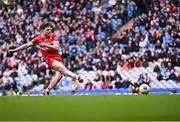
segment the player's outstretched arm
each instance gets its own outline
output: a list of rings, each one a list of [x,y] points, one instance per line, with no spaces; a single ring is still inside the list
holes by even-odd
[[[29,43],[24,44],[19,47],[14,49],[10,49],[9,52],[17,52],[28,48],[29,47],[30,47],[34,44],[31,42],[27,42]]]

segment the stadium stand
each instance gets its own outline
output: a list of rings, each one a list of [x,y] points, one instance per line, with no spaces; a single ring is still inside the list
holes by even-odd
[[[55,33],[58,35],[58,39],[61,45],[59,48],[65,65],[71,70],[88,78],[89,80],[81,84],[81,88],[75,93],[83,93],[87,94],[92,93],[96,94],[106,93],[110,94],[119,93],[131,93],[130,87],[132,83],[145,83],[150,85],[153,93],[165,93],[180,92],[180,37],[180,24],[179,20],[180,16],[180,2],[175,0],[174,1],[162,0],[152,0],[146,8],[145,12],[138,7],[137,3],[132,0],[128,2],[117,0],[102,1],[86,0],[75,0],[71,1],[63,0],[60,1],[56,0],[36,0],[32,1],[26,0],[13,1],[8,5],[1,5],[0,16],[0,89],[4,94],[9,95],[12,90],[17,87],[23,94],[41,94],[43,89],[49,82],[54,72],[48,69],[40,55],[34,47],[22,52],[18,52],[13,55],[6,51],[12,48],[17,47],[27,42],[40,33],[40,25],[45,21],[50,21],[55,29]],[[69,87],[70,83],[68,78],[64,77],[61,83],[50,93],[55,94],[73,94]],[[127,23],[129,23],[120,31],[117,30]],[[111,37],[116,33],[117,37],[113,38]],[[2,91],[10,91],[5,93]]]

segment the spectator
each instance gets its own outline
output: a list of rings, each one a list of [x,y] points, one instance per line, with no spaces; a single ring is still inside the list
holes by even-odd
[[[138,80],[138,82],[142,83],[143,81],[144,83],[144,78],[143,74],[140,74]]]
[[[90,90],[93,88],[93,85],[91,81],[89,79],[88,81],[85,85],[85,89]]]
[[[177,81],[177,77],[175,73],[175,70],[172,69],[168,78],[166,79],[169,80]]]
[[[142,67],[142,60],[141,62],[139,58],[136,58],[134,63],[134,67]]]
[[[158,65],[155,65],[155,66],[153,71],[157,73],[160,73],[160,69]]]
[[[129,88],[131,84],[131,83],[127,77],[123,82],[123,88]]]
[[[157,80],[161,81],[162,79],[163,81],[163,75],[159,73],[157,75]]]
[[[132,83],[131,86],[132,93],[139,93],[139,90],[140,84],[136,82],[134,83]]]
[[[116,89],[124,88],[123,87],[123,85],[122,78],[118,77],[115,77],[115,83],[114,84]]]

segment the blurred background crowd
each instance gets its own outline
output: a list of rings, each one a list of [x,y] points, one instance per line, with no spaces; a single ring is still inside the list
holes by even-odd
[[[0,86],[0,90],[18,90],[23,93],[37,88],[41,90],[49,83],[54,74],[54,72],[48,68],[41,57],[41,55],[35,46],[26,50],[12,54],[7,52],[9,49],[17,47],[32,40],[36,36],[41,33],[40,26],[43,22],[49,22],[53,25],[54,33],[58,36],[58,40],[60,43],[59,52],[61,53],[65,67],[78,74],[82,74],[90,79],[82,84],[82,89],[110,89],[129,88],[133,85],[144,83],[148,84],[153,87],[166,87],[166,85],[158,84],[154,84],[154,82],[169,81],[169,85],[180,88],[180,13],[180,0],[19,0],[11,1],[5,0],[0,2]],[[68,85],[68,79],[64,78],[57,89],[59,89]]]

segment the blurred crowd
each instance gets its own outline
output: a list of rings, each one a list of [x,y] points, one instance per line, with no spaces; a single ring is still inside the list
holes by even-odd
[[[0,65],[0,88],[7,90],[19,88],[21,91],[25,91],[38,84],[43,84],[47,85],[54,74],[53,70],[49,70],[41,57],[41,54],[33,47],[27,50],[20,52],[18,52],[13,55],[7,52],[9,49],[17,47],[31,40],[40,33],[40,26],[42,23],[47,21],[51,22],[54,28],[54,32],[58,37],[60,44],[59,50],[62,56],[64,64],[72,71],[78,73],[80,70],[93,71],[97,72],[96,82],[102,82],[100,88],[112,88],[113,86],[117,88],[128,88],[131,83],[128,79],[122,79],[120,72],[122,70],[132,70],[133,68],[144,67],[148,67],[149,63],[162,59],[167,62],[162,64],[157,72],[158,76],[162,75],[162,79],[170,77],[167,72],[174,72],[177,82],[179,82],[180,73],[174,70],[174,66],[180,66],[180,56],[179,52],[180,42],[179,34],[180,26],[179,20],[180,18],[180,14],[179,1],[171,2],[163,0],[154,0],[149,4],[147,12],[135,17],[140,14],[138,7],[134,1],[112,0],[107,1],[95,0],[43,0],[18,0],[16,1],[11,1],[11,5],[2,5],[0,11]],[[113,39],[112,36],[121,26],[127,23],[131,18],[133,20],[132,24],[118,34],[119,38]],[[113,76],[109,75],[108,77],[101,75],[103,71],[114,71]],[[171,70],[164,70],[171,66]],[[119,80],[124,85],[119,85]],[[90,82],[88,82],[86,88],[89,84],[94,85]],[[111,81],[118,81],[117,83]]]
[[[87,60],[87,57],[83,55],[91,52],[96,47],[96,43],[107,39],[121,26],[134,16],[136,15],[137,8],[136,4],[132,1],[128,4],[125,2],[120,1],[112,0],[105,2],[98,0],[94,1],[94,0],[52,0],[19,0],[15,1],[3,2],[9,5],[1,5],[0,15],[0,28],[1,32],[0,37],[0,65],[0,86],[4,86],[3,88],[7,90],[19,84],[21,90],[26,90],[34,84],[48,83],[52,76],[53,72],[47,68],[35,47],[33,47],[25,51],[19,52],[13,55],[6,52],[10,49],[17,47],[32,40],[36,36],[40,33],[40,26],[43,22],[50,21],[54,28],[54,32],[56,33],[61,44],[61,48],[58,49],[62,54],[63,59],[65,64],[69,69],[74,71],[80,69],[81,65],[85,65],[88,63],[84,63],[84,56]]]
[[[96,49],[99,47],[95,54],[99,56],[95,57],[96,60],[100,56],[99,62],[94,70],[106,71],[107,69],[107,74],[109,70],[113,71],[117,70],[120,76],[122,70],[123,71],[126,70],[127,72],[134,68],[143,67],[145,68],[149,66],[149,62],[154,63],[154,72],[157,73],[156,77],[158,81],[165,80],[172,80],[178,83],[180,82],[180,68],[179,70],[180,62],[180,13],[180,3],[177,1],[174,2],[161,0],[163,1],[155,1],[150,4],[150,8],[148,12],[141,15],[137,17],[124,29],[117,34],[113,41],[109,40],[106,42],[97,43]],[[114,81],[114,77],[116,80],[116,75],[109,73],[109,75],[104,75],[104,77],[102,77],[101,73],[97,73],[100,81],[104,81],[105,86],[112,86],[112,81]],[[144,82],[149,85],[150,80],[148,74],[140,74],[140,75],[136,82],[138,84]],[[125,87],[122,84],[121,88],[129,88],[132,82],[127,79],[123,79],[119,76],[116,84],[126,83]],[[91,59],[91,67],[94,61]],[[141,80],[146,79],[145,82]],[[175,67],[179,67],[176,70]],[[101,88],[104,88],[103,84]]]

